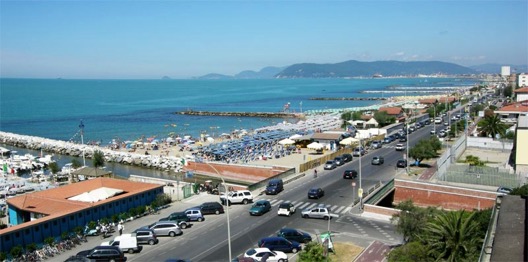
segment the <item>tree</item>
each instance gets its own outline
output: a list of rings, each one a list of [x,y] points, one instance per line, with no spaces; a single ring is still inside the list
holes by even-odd
[[[303,250],[299,253],[299,257],[298,261],[303,262],[320,261],[324,261],[327,259],[324,255],[324,248],[322,244],[314,241],[307,243]]]
[[[528,184],[526,184],[520,187],[513,188],[512,192],[509,194],[512,195],[524,196],[528,195]]]
[[[486,136],[490,136],[494,139],[498,133],[501,137],[505,135],[507,129],[507,125],[501,122],[500,118],[498,115],[492,114],[494,115],[490,115],[486,116],[481,120],[477,124],[482,135]]]
[[[48,167],[51,173],[54,174],[58,173],[60,170],[60,169],[57,163],[56,162],[53,162],[49,163]]]
[[[422,243],[418,241],[413,241],[391,250],[387,257],[389,262],[407,262],[424,261],[422,262],[434,261],[434,259],[428,256],[428,247]]]
[[[374,113],[374,119],[382,126],[386,126],[386,125],[394,123],[396,119],[394,116],[389,116],[387,112],[385,111],[378,111]]]
[[[75,159],[72,159],[71,164],[72,164],[72,168],[75,168],[76,169],[81,167],[82,165],[82,164],[77,158],[73,158]]]
[[[92,163],[95,168],[102,167],[104,166],[105,162],[104,155],[101,151],[97,150],[96,150],[93,155],[93,161]]]
[[[403,235],[403,240],[407,243],[415,241],[419,239],[419,236],[423,234],[423,231],[428,221],[432,215],[438,212],[435,208],[431,207],[425,209],[416,207],[413,203],[410,199],[400,203],[395,207],[402,211],[398,214],[394,214],[390,221],[394,222],[397,221],[396,230],[399,233]]]
[[[436,136],[432,136],[428,139],[423,139],[419,141],[416,145],[409,150],[409,157],[415,159],[415,160],[419,166],[420,162],[424,160],[433,158],[437,156],[437,152],[441,147],[441,143],[437,137]]]
[[[471,166],[484,166],[484,162],[479,159],[479,157],[471,155],[467,155],[465,161],[467,163]]]
[[[478,234],[479,224],[472,219],[476,213],[468,213],[464,211],[453,211],[440,214],[432,221],[428,223],[425,229],[427,234],[423,235],[423,241],[427,243],[430,254],[438,260],[455,261],[474,261],[478,260],[480,245],[482,241]]]

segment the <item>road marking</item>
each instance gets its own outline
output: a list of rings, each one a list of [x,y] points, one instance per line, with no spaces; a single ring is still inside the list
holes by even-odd
[[[307,206],[311,203],[307,202],[298,207],[301,209],[307,208],[305,207]]]
[[[340,206],[337,210],[333,211],[336,213],[340,213],[345,207],[346,206]]]
[[[351,207],[346,207],[344,211],[343,210],[342,214],[347,213],[353,208]]]

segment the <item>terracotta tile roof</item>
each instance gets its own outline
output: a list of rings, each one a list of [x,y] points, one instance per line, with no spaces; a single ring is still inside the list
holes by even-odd
[[[396,116],[402,113],[402,108],[400,107],[382,107],[384,108],[380,108],[379,111],[386,112],[387,112],[388,115],[396,115]]]
[[[525,87],[521,88],[514,90],[515,93],[528,93],[528,87]]]
[[[528,101],[520,101],[522,102],[517,102],[509,104],[497,110],[495,110],[496,113],[505,112],[517,112],[521,113],[524,112],[528,112]]]

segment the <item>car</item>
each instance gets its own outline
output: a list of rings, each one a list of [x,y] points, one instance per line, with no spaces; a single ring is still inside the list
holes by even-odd
[[[348,162],[349,162],[353,160],[353,158],[351,154],[346,153],[342,155],[342,157],[345,163]]]
[[[239,190],[237,191],[231,191],[226,194],[221,194],[220,199],[222,203],[222,204],[226,204],[226,198],[227,200],[227,204],[229,205],[233,203],[238,204],[247,204],[253,202],[253,197],[251,191],[247,190]]]
[[[384,162],[384,158],[381,156],[374,156],[372,159],[371,164],[374,165],[382,165]]]
[[[353,156],[358,157],[366,154],[366,152],[364,148],[362,147],[356,147],[353,152]]]
[[[308,191],[308,197],[309,199],[313,198],[318,199],[324,196],[324,190],[321,188],[314,188],[316,187],[312,188]]]
[[[125,253],[127,252],[131,254],[132,254],[136,252],[141,252],[141,251],[143,247],[139,245],[138,244],[137,238],[135,233],[131,233],[127,234],[122,234],[118,236],[117,236],[112,240],[101,243],[101,246],[115,246],[119,247],[121,251]]]
[[[395,150],[398,151],[404,151],[405,149],[405,148],[404,144],[398,143],[397,145],[396,143]]]
[[[414,126],[410,126],[408,129],[409,133],[411,133],[417,130],[415,128]]]
[[[76,256],[70,256],[67,260],[66,258],[65,262],[89,262],[93,261],[85,256],[74,255]]]
[[[233,258],[231,262],[257,262],[259,261],[255,259],[250,257],[245,257],[244,255],[240,255],[240,256]],[[273,261],[275,260],[271,260],[269,261]],[[269,258],[269,255],[268,256]]]
[[[270,211],[271,209],[271,205],[269,201],[267,200],[259,200],[253,204],[249,211],[250,215],[262,215]]]
[[[449,126],[449,122],[444,122],[444,124],[443,122],[444,126]]]
[[[436,119],[435,117],[434,123],[437,124],[441,124],[443,122],[443,118],[441,117],[437,117]]]
[[[296,207],[290,202],[284,202],[279,205],[277,213],[280,216],[292,216],[290,215],[296,212]]]
[[[287,256],[284,252],[278,251],[271,251],[270,249],[266,248],[253,248],[248,250],[244,253],[244,257],[253,259],[256,261],[277,262],[284,262],[288,261],[288,257]]]
[[[402,168],[408,167],[407,166],[407,160],[403,159],[401,159],[397,161],[396,166]]]
[[[340,156],[338,156],[334,158],[334,163],[335,161],[336,166],[340,166],[344,164],[345,163],[344,159]]]
[[[407,136],[402,136],[401,138],[400,136],[399,142],[407,142]]]
[[[372,141],[371,146],[372,149],[377,149],[382,148],[382,142],[377,140],[373,140],[375,141]]]
[[[499,186],[497,190],[498,193],[507,194],[512,194],[510,193],[514,190],[512,188],[503,186]]]
[[[191,225],[190,223],[190,219],[185,212],[173,212],[175,213],[171,213],[168,217],[165,217],[158,220],[161,221],[169,221],[176,222],[181,229],[185,229]]]
[[[155,233],[152,229],[146,228],[138,228],[140,229],[136,229],[133,233],[137,234],[136,235],[137,240],[138,244],[145,244],[154,245],[158,243],[159,241]]]
[[[356,179],[358,175],[358,172],[355,170],[345,170],[343,174],[343,179]]]
[[[326,162],[324,166],[324,170],[331,170],[336,168],[337,166],[334,160],[330,160]]]
[[[278,237],[282,237],[286,239],[291,241],[295,241],[301,243],[307,243],[312,241],[312,237],[308,233],[300,231],[296,229],[290,228],[282,228],[277,234]]]
[[[124,253],[116,246],[97,246],[89,250],[87,250],[81,251],[77,253],[77,256],[85,257],[91,260],[96,261],[126,261],[127,259],[124,255]]]
[[[438,133],[438,137],[442,138],[447,136],[447,133],[443,131],[441,131]]]
[[[176,222],[168,221],[159,221],[145,227],[153,230],[157,237],[158,236],[168,236],[173,237],[178,235],[182,235],[182,231],[178,226]]]
[[[383,143],[386,144],[388,144],[392,142],[393,140],[392,141],[391,137],[386,137],[383,139]]]
[[[434,129],[430,131],[430,134],[435,135],[436,133],[436,129],[435,131]]]
[[[205,218],[201,212],[200,209],[196,208],[189,208],[184,211],[187,216],[190,220],[191,221],[196,221],[201,222],[205,220]]]
[[[265,191],[266,195],[272,194],[273,195],[277,194],[283,191],[284,187],[283,186],[283,180],[279,178],[275,178],[268,181],[268,184]]]
[[[304,218],[313,218],[324,219],[326,220],[331,219],[332,215],[331,217],[329,210],[327,208],[321,207],[317,207],[309,209],[308,209],[301,212],[301,216]]]
[[[262,247],[270,249],[272,251],[279,251],[291,253],[296,253],[301,250],[301,246],[299,242],[294,241],[290,241],[282,237],[267,237],[260,239],[257,244],[257,246],[262,248]]]
[[[203,215],[214,214],[218,215],[219,214],[224,213],[224,209],[222,205],[220,203],[216,202],[205,202],[200,205],[201,206],[195,207],[198,208],[200,210]]]

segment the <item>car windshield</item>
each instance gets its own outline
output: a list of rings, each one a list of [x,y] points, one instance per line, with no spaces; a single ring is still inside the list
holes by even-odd
[[[256,253],[256,250],[255,249],[251,249],[247,251],[246,254],[250,256]]]
[[[309,192],[315,193],[319,190],[317,188],[313,188],[309,190],[311,191]]]
[[[290,204],[288,203],[284,203],[280,204],[279,208],[286,208],[286,209],[290,207]]]

